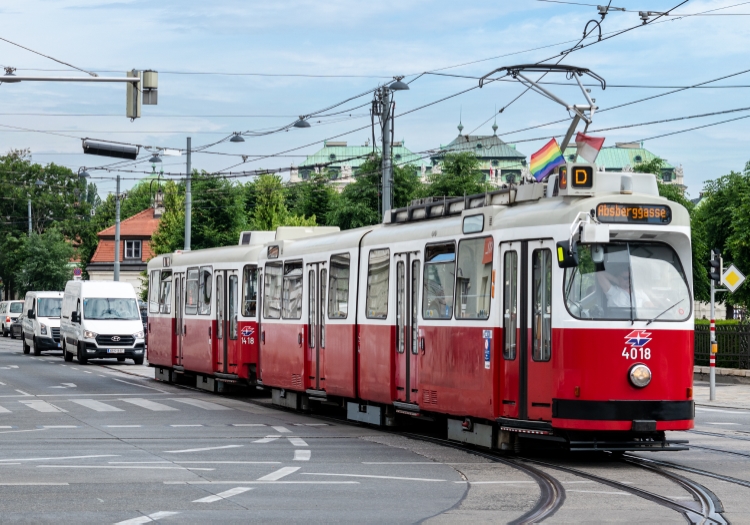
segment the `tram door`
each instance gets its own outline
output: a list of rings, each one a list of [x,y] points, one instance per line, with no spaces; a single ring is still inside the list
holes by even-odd
[[[502,375],[502,415],[506,417],[535,420],[551,420],[552,386],[552,326],[551,322],[553,243],[548,241],[520,241],[501,244],[502,285],[503,366]]]
[[[184,322],[184,296],[185,276],[184,272],[174,273],[174,281],[173,281],[175,301],[175,348],[176,352],[173,361],[174,365],[182,366],[183,346],[184,333],[185,329]]]
[[[218,371],[222,373],[236,373],[236,368],[239,356],[238,341],[238,277],[235,271],[215,270],[216,282],[216,337],[217,351],[216,360]]]
[[[308,281],[308,315],[306,361],[308,365],[309,388],[316,390],[325,390],[326,309],[326,297],[328,278],[328,272],[325,262],[307,263]]]
[[[396,401],[418,404],[418,356],[420,351],[419,344],[418,316],[421,267],[421,257],[419,252],[395,253],[394,258],[396,273],[396,364],[395,372]]]

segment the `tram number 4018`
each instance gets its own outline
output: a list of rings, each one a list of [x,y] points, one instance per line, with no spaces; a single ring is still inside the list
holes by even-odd
[[[622,354],[623,358],[636,360],[637,359],[651,359],[651,349],[647,348],[624,348]]]

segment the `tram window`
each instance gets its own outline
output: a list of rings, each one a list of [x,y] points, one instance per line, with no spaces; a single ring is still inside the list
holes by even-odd
[[[533,342],[532,357],[533,361],[549,361],[551,357],[551,275],[552,271],[551,258],[551,251],[547,249],[541,249],[533,251],[532,298],[532,336]]]
[[[246,265],[243,270],[243,291],[242,314],[245,317],[252,318],[256,318],[257,308],[257,298],[258,274],[256,266]]]
[[[504,283],[503,300],[503,323],[504,345],[503,355],[505,360],[514,360],[516,356],[516,350],[517,346],[516,342],[517,332],[517,310],[518,260],[517,252],[512,251],[505,252],[503,274]]]
[[[155,270],[151,272],[149,284],[149,313],[159,313],[159,294],[160,274],[160,270]]]
[[[493,237],[480,238],[462,240],[459,244],[459,250],[457,274],[456,299],[457,308],[456,319],[489,319],[492,278],[493,250]]]
[[[200,272],[200,290],[199,299],[200,315],[210,315],[211,311],[212,281],[211,267],[201,267]]]
[[[171,314],[171,303],[172,281],[172,274],[171,270],[161,270],[161,278],[159,296],[160,313],[165,314]]]
[[[389,249],[373,249],[369,253],[366,306],[366,314],[367,318],[376,319],[386,319],[388,311],[389,281],[390,259],[390,253]]]
[[[264,318],[269,319],[279,319],[281,314],[282,280],[282,263],[269,263],[265,265],[264,284],[264,295],[263,304]]]
[[[348,312],[349,287],[350,265],[350,254],[339,254],[331,256],[330,265],[330,276],[328,304],[328,317],[331,319],[343,319],[347,318]]]
[[[423,306],[423,319],[451,319],[453,312],[453,296],[455,276],[455,243],[450,243],[427,246],[425,252],[424,277]]]
[[[216,339],[223,339],[224,335],[224,322],[225,318],[224,301],[223,293],[224,289],[224,277],[220,272],[216,278],[216,285],[217,291],[216,296],[217,316]]]
[[[238,291],[238,276],[232,274],[229,278],[229,315],[230,335],[230,339],[235,340],[238,338],[238,318],[237,313]]]
[[[412,291],[411,304],[412,308],[411,315],[411,328],[412,334],[411,350],[413,354],[418,354],[419,350],[418,340],[419,336],[418,322],[419,300],[420,266],[420,261],[415,259],[412,263],[412,272],[411,276],[412,280],[411,285],[411,293]]]
[[[302,305],[302,283],[303,273],[301,260],[293,262],[288,262],[284,264],[283,288],[282,317],[285,319],[301,319]]]
[[[320,271],[320,302],[319,302],[321,311],[320,312],[320,347],[325,349],[325,332],[326,328],[325,321],[326,297],[327,271],[325,268]]]
[[[565,270],[564,295],[566,307],[572,316],[581,319],[610,320],[650,320],[658,316],[658,321],[682,321],[689,318],[692,304],[689,287],[678,256],[669,245],[654,243],[613,243],[598,246],[603,253],[602,262],[593,262],[590,246],[579,247],[579,266]]]
[[[198,268],[188,269],[187,275],[185,295],[185,314],[190,314],[194,315],[198,313],[199,277],[199,272]]]

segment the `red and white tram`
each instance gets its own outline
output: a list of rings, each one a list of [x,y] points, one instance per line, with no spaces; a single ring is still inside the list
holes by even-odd
[[[316,235],[338,231],[338,228],[306,228],[284,227],[275,232],[243,232],[240,237],[240,245],[184,252],[180,251],[155,257],[148,264],[149,286],[149,341],[148,358],[150,365],[156,368],[155,374],[157,379],[172,381],[179,379],[173,374],[181,374],[196,379],[196,387],[216,391],[220,381],[254,384],[257,378],[258,349],[257,326],[258,257],[265,243],[273,240]]]
[[[392,212],[383,225],[307,239],[268,243],[258,263],[264,274],[259,378],[272,389],[276,404],[305,409],[314,401],[340,402],[351,419],[378,424],[392,424],[397,413],[418,417],[446,416],[449,438],[503,450],[532,437],[565,444],[573,450],[683,449],[665,438],[664,431],[691,429],[694,413],[692,397],[693,351],[692,277],[689,216],[682,206],[659,197],[654,175],[597,173],[595,165],[567,165],[549,184],[522,185],[484,195],[428,202]]]

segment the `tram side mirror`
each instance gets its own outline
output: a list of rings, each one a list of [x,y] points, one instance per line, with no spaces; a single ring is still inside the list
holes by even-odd
[[[571,242],[566,240],[567,241],[560,241],[556,243],[556,247],[558,262],[558,266],[561,268],[572,268],[577,267],[579,263],[577,246],[575,242]]]

